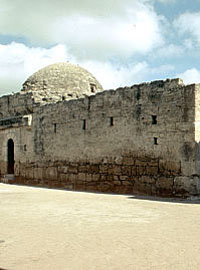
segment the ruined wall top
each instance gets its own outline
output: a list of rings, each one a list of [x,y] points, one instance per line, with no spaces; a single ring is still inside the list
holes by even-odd
[[[174,79],[158,80],[157,80],[149,82],[139,84],[135,85],[132,86],[133,89],[136,86],[145,87],[149,87],[147,88],[151,87],[156,88],[154,87],[169,89],[173,89],[175,88],[184,86],[183,80],[180,78],[172,78]]]
[[[63,100],[68,100],[72,99],[81,98],[87,95],[91,95],[98,92],[104,90],[100,84],[93,75],[83,68],[68,62],[63,62],[50,65],[38,71],[28,78],[24,83],[21,92],[32,92],[36,102],[45,103],[49,103],[58,101]]]

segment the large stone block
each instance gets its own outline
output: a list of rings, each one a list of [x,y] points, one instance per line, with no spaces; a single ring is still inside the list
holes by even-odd
[[[74,173],[74,174],[78,173],[78,166],[69,165],[68,168],[67,172],[70,173]]]
[[[146,174],[151,176],[155,176],[154,175],[156,176],[158,173],[158,167],[148,167],[150,166],[146,167]]]
[[[144,167],[148,164],[147,161],[148,160],[142,159],[144,160],[140,159],[136,159],[135,164],[136,166],[140,166]]]
[[[69,178],[69,175],[67,174],[61,173],[60,175],[59,173],[59,178],[61,182],[68,182]]]
[[[68,166],[58,166],[58,173],[65,173],[65,175],[68,171]]]
[[[127,186],[132,186],[136,183],[133,181],[122,181],[122,183],[121,181],[122,185]]]
[[[134,192],[137,193],[143,194],[152,195],[152,189],[153,185],[149,183],[142,183],[139,178],[135,183],[133,187]]]
[[[100,174],[93,174],[92,177],[92,181],[95,181],[96,182],[100,180]]]
[[[90,172],[96,174],[100,173],[99,172],[99,166],[95,164],[91,165],[90,166]]]
[[[94,191],[99,191],[98,186],[96,183],[92,182],[90,182],[86,183],[86,185],[84,186],[84,190],[87,191],[93,191],[96,192]]]
[[[109,183],[105,182],[104,183],[100,183],[98,186],[98,191],[103,192],[107,192],[111,191],[111,187]]]
[[[1,168],[1,173],[2,175],[7,173],[7,162],[3,161],[2,160],[0,164]]]
[[[74,190],[74,185],[69,183],[64,183],[63,185],[63,189],[64,188],[68,190]]]
[[[181,172],[181,168],[180,163],[179,163],[172,161],[168,161],[160,159],[159,162],[159,171],[161,175],[167,175],[165,176],[171,175],[175,176],[180,174]]]
[[[117,186],[122,184],[122,182],[120,181],[114,180],[113,183],[114,185],[118,185]]]
[[[84,173],[88,173],[90,170],[90,166],[88,165],[82,165],[78,166],[78,171]]]
[[[174,187],[175,193],[179,194],[189,194],[194,195],[199,194],[200,180],[198,177],[175,177],[174,182]]]
[[[172,193],[173,191],[173,187],[174,183],[173,178],[165,177],[161,177],[157,179],[156,184],[156,188],[158,189],[159,193]]]
[[[147,174],[146,173],[146,167],[137,167],[137,175],[140,176]]]
[[[33,168],[26,168],[25,171],[25,177],[28,179],[33,179],[34,177],[34,172]]]
[[[42,168],[34,168],[34,177],[35,179],[42,180],[44,177],[44,170],[46,169]]]
[[[69,181],[71,181],[75,183],[77,180],[78,182],[78,174],[75,174],[69,173],[68,176]]]
[[[108,165],[101,165],[99,166],[100,172],[100,174],[107,174],[108,172]]]
[[[124,175],[131,176],[132,172],[131,166],[121,166],[121,174]]]
[[[158,167],[158,160],[157,159],[153,159],[149,161],[148,162],[148,166],[153,167]]]
[[[132,176],[136,176],[137,174],[137,167],[133,166],[132,165],[131,171],[132,169]]]
[[[117,165],[110,165],[108,168],[108,174],[111,175],[120,175],[121,173],[121,166]]]
[[[90,173],[86,173],[85,176],[85,181],[88,182],[92,182],[92,176],[94,176]],[[82,180],[83,182],[83,179]]]
[[[140,182],[150,184],[155,184],[156,183],[156,179],[154,177],[148,176],[141,176],[139,179]]]
[[[122,160],[122,164],[125,165],[134,165],[135,163],[135,161],[133,157],[128,156],[124,156]]]
[[[82,173],[78,173],[77,175],[77,179],[80,181],[85,181],[88,176],[88,174]]]
[[[46,168],[46,178],[51,179],[57,179],[58,174],[57,171],[57,167],[48,167],[50,168]]]
[[[119,177],[120,181],[127,181],[131,178],[128,176],[124,175],[120,175]]]

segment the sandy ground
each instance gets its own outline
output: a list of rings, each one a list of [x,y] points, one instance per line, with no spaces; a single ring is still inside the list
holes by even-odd
[[[0,184],[0,269],[13,270],[49,270],[53,269],[60,270],[72,270],[129,269],[158,269],[167,270],[200,269],[200,202],[174,201],[168,201],[139,198],[129,196],[96,194],[73,192]]]

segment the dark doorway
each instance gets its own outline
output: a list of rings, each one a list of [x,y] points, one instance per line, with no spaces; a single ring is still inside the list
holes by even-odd
[[[7,166],[7,173],[10,174],[14,174],[14,143],[12,139],[9,139],[7,145],[7,163],[8,161]]]

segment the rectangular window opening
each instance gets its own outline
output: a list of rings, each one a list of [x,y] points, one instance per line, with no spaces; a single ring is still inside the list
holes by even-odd
[[[114,126],[114,121],[113,117],[110,117],[110,126]]]
[[[96,91],[96,85],[94,84],[90,84],[90,88],[92,93],[95,93]]]
[[[152,124],[155,125],[157,124],[157,115],[152,115]]]
[[[54,128],[54,133],[58,132],[57,131],[56,123],[53,124]]]
[[[156,137],[154,137],[154,145],[158,145],[158,138]]]
[[[84,119],[82,123],[82,129],[85,130],[86,130],[86,120]]]

